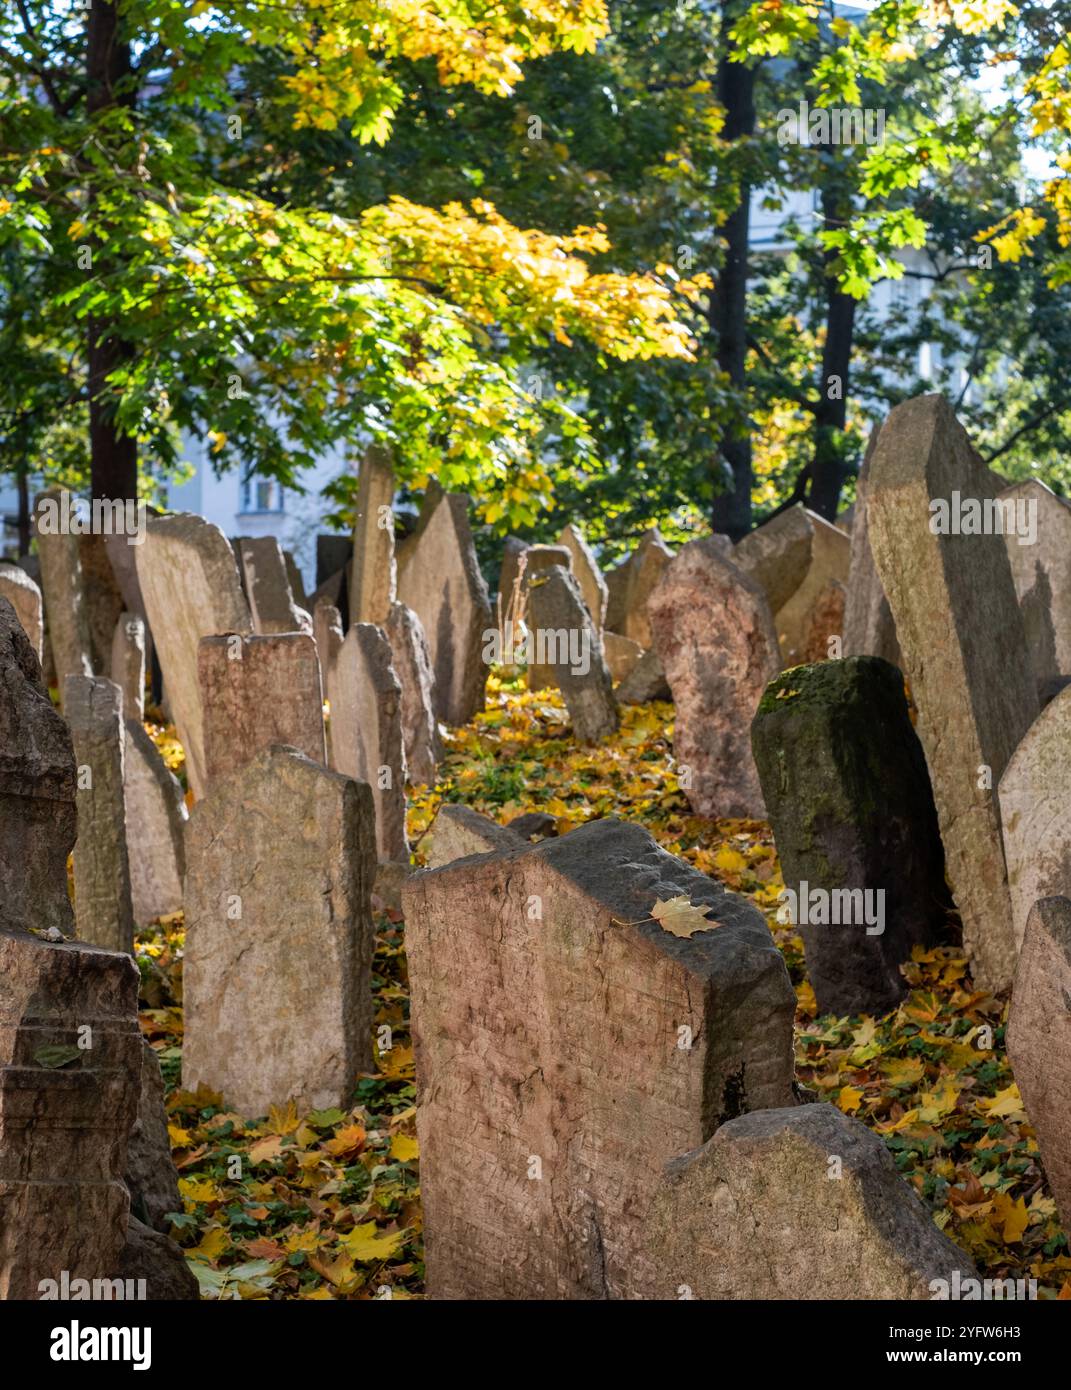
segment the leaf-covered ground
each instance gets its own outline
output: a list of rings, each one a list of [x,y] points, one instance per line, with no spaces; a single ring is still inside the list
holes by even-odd
[[[504,823],[528,810],[552,813],[560,833],[607,814],[641,822],[665,848],[752,899],[767,916],[797,991],[797,1068],[801,1083],[878,1133],[938,1224],[991,1277],[1034,1278],[1041,1298],[1071,1298],[1071,1250],[1058,1222],[1003,1046],[1007,1000],[974,990],[964,959],[952,947],[921,954],[906,968],[911,989],[898,1010],[882,1018],[817,1016],[798,934],[776,920],[781,879],[769,826],[758,821],[705,821],[691,815],[678,787],[669,745],[674,710],[668,703],[624,708],[620,733],[595,749],[577,747],[558,693],[534,693],[491,679],[486,713],[451,735],[440,783],[412,798],[410,836],[417,844],[443,800],[463,802]],[[260,1122],[248,1123],[227,1110],[223,1096],[177,1090],[181,1053],[181,914],[140,935],[137,949],[143,976],[142,1026],[161,1058],[167,1083],[171,1136],[185,1208],[173,1225],[207,1298],[366,1298],[420,1296],[423,1276],[415,1100],[402,925],[379,917],[375,969],[377,1040],[390,1035],[390,1050],[377,1051],[378,1072],[358,1080],[351,1109],[299,1115],[283,1102]],[[182,753],[170,729],[149,725],[170,764],[181,773]]]

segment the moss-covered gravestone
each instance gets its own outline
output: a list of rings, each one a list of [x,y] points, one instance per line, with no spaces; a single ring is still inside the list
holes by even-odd
[[[880,658],[856,657],[788,669],[768,685],[752,725],[752,747],[786,885],[785,915],[798,924],[804,942],[809,976],[821,1011],[884,1013],[902,998],[906,987],[899,970],[915,944],[930,945],[941,938],[950,901],[945,883],[943,851],[924,757],[910,720],[900,671]]]

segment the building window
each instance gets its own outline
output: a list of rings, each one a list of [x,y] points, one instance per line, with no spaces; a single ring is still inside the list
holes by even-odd
[[[248,477],[242,481],[241,496],[241,511],[247,513],[254,512],[281,512],[285,510],[285,496],[283,487],[275,480],[255,477]]]

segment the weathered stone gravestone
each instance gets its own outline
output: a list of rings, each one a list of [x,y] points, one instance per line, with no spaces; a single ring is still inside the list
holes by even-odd
[[[106,535],[91,532],[78,537],[80,569],[90,644],[91,669],[98,675],[109,676],[115,628],[124,609],[123,596],[114,573],[110,555],[116,548],[109,549]],[[127,542],[125,535],[111,538]]]
[[[372,624],[356,622],[347,635],[335,665],[331,710],[333,765],[338,772],[369,784],[375,807],[377,853],[381,862],[407,860],[409,854],[405,824],[406,806],[405,795],[406,767],[402,731],[402,692],[391,663],[391,645],[382,629]]]
[[[794,668],[772,680],[761,700],[751,728],[754,756],[787,890],[782,913],[798,926],[805,945],[808,976],[822,1012],[883,1014],[895,1006],[907,991],[898,967],[911,958],[912,947],[935,945],[943,935],[951,903],[945,887],[943,850],[925,760],[910,719],[900,671],[879,658],[859,657]]]
[[[499,590],[497,602],[496,622],[504,622],[518,588],[518,581],[522,573],[520,558],[529,549],[529,543],[513,535],[505,537],[499,577]]]
[[[315,762],[326,764],[321,675],[315,640],[304,632],[268,635],[228,634],[201,638],[197,656],[203,716],[203,766],[208,782],[229,774],[275,743],[296,748]]]
[[[241,537],[235,542],[254,631],[261,635],[312,631],[310,616],[295,603],[283,553],[277,538],[270,536],[258,537]]]
[[[848,656],[868,655],[882,658],[897,666],[902,663],[892,613],[875,566],[870,543],[866,507],[866,495],[872,458],[879,435],[879,427],[875,427],[869,438],[857,485],[857,498],[850,535],[850,558],[843,627],[843,655]]]
[[[1029,914],[1038,899],[1060,895],[1071,897],[1071,687],[1065,687],[1042,711],[1026,733],[1009,762],[999,783],[999,806],[1015,947],[1021,948]]]
[[[168,699],[185,754],[188,778],[195,796],[203,796],[207,783],[204,759],[203,717],[198,669],[198,645],[202,637],[223,633],[250,634],[253,628],[232,550],[221,530],[201,517],[190,514],[177,514],[148,521],[145,541],[138,549],[137,568],[148,620],[166,683]]]
[[[1038,687],[1059,676],[1071,675],[1071,507],[1036,478],[1005,487],[997,496],[1005,515],[1005,544]]]
[[[801,642],[796,664],[812,663],[832,658],[839,658],[843,653],[843,631],[846,602],[846,588],[839,580],[831,578],[819,593],[802,627]]]
[[[946,400],[932,394],[897,405],[883,425],[872,460],[866,494],[867,520],[875,562],[894,618],[904,666],[918,712],[918,732],[929,767],[953,893],[962,918],[964,943],[973,963],[974,981],[986,990],[1008,988],[1014,972],[1015,948],[996,789],[1013,751],[1039,710],[1025,636],[1002,535],[943,526],[941,509],[949,510],[953,492],[975,503],[978,513],[994,495],[992,482]]]
[[[71,730],[77,773],[77,838],[74,850],[75,927],[79,939],[112,951],[133,952],[134,921],[125,826],[124,770],[125,732],[120,688],[104,678],[73,675],[67,678],[64,693],[64,712]]]
[[[634,666],[622,680],[616,691],[616,697],[621,704],[639,704],[657,700],[668,700],[672,698],[664,670],[656,650],[652,648],[642,654]]]
[[[314,634],[321,671],[322,688],[328,707],[327,725],[325,734],[329,765],[334,767],[331,734],[332,700],[334,696],[336,662],[344,640],[344,632],[339,609],[322,597],[316,603],[313,613]]]
[[[81,563],[78,535],[56,529],[58,516],[70,503],[64,501],[62,488],[51,488],[39,495],[35,503],[35,528],[41,572],[41,583],[48,625],[48,633],[61,699],[66,677],[72,674],[91,675],[93,671],[88,612]]]
[[[566,546],[532,545],[525,550],[525,565],[522,589],[525,597],[527,626],[530,630],[534,627],[530,612],[530,592],[533,582],[542,582],[540,578],[556,566],[569,570],[572,562],[570,552]],[[537,643],[528,653],[526,675],[526,684],[530,690],[553,688],[557,685],[553,662],[543,660]]]
[[[1008,1053],[1030,1122],[1036,1131],[1046,1174],[1064,1228],[1071,1227],[1071,900],[1063,896],[1042,898],[1032,906],[1020,953],[1012,995],[1007,1038]]]
[[[0,595],[0,845],[0,928],[25,930],[32,928],[72,936],[75,922],[67,888],[67,859],[76,839],[76,784],[74,756],[69,728],[52,705],[42,683],[40,663],[11,603]]]
[[[131,882],[131,896],[135,923],[140,927],[181,908],[184,871],[184,834],[187,812],[180,784],[167,767],[143,724],[136,720],[125,720],[124,798],[126,833]]]
[[[17,617],[39,661],[43,654],[43,603],[41,590],[32,577],[16,564],[0,563],[0,594],[11,602]]]
[[[167,1231],[167,1214],[183,1212],[182,1202],[178,1189],[178,1176],[172,1157],[167,1127],[163,1078],[156,1053],[147,1041],[142,1039],[140,1087],[136,1114],[129,1138],[124,1179],[130,1195],[132,1216],[156,1230]]]
[[[393,505],[395,486],[390,451],[379,446],[372,446],[366,451],[359,468],[350,588],[349,623],[370,623],[385,627],[397,596]]]
[[[765,593],[773,613],[779,612],[803,583],[811,565],[814,529],[811,514],[799,503],[769,520],[741,539],[733,549],[733,563],[757,581]]]
[[[604,656],[613,681],[618,682],[624,681],[639,663],[644,653],[644,649],[631,639],[605,629],[602,634]]]
[[[757,909],[660,849],[642,827],[610,820],[589,823],[565,836],[415,874],[403,888],[420,1106],[418,1112],[429,1293],[435,1298],[628,1298],[650,1296],[661,1276],[645,1251],[644,1221],[666,1160],[703,1142],[725,1121],[749,1109],[793,1103],[792,1022],[795,1000],[785,966]],[[657,903],[682,898],[709,910],[719,926],[684,936],[665,929],[649,915]]]
[[[582,531],[577,525],[570,523],[564,527],[557,542],[570,551],[572,572],[579,583],[582,595],[596,629],[600,634],[604,627],[608,593],[606,582],[593,552]]]
[[[146,633],[144,619],[124,610],[117,622],[113,636],[110,665],[111,678],[122,692],[124,716],[129,719],[143,720],[144,714],[144,698],[146,667]]]
[[[759,584],[723,556],[722,548],[707,538],[689,542],[670,563],[648,606],[656,649],[676,704],[674,750],[681,787],[697,814],[716,817],[764,815],[763,799],[750,747],[750,724],[766,686],[780,667],[776,635],[765,594]]]
[[[294,749],[275,747],[214,784],[208,796],[193,807],[187,833],[183,1085],[194,1088],[202,1081],[225,1094],[227,1106],[252,1117],[292,1098],[303,1108],[348,1107],[358,1072],[371,1067],[371,966],[373,931],[369,897],[375,868],[374,815],[369,788],[315,764]]]
[[[608,595],[605,624],[611,631],[632,639],[643,649],[651,648],[653,641],[647,606],[648,601],[673,555],[656,526],[645,532],[634,552],[606,576]]]
[[[526,843],[524,837],[515,831],[502,826],[466,805],[447,803],[441,806],[421,845],[425,852],[428,869],[433,869],[469,856],[519,848]]]
[[[0,1299],[39,1299],[43,1280],[114,1278],[128,1233],[129,1195],[123,1182],[128,1137],[139,1097],[142,1045],[137,1020],[138,971],[131,957],[72,942],[53,943],[0,926],[0,1208]],[[54,862],[67,836],[56,836],[47,857]],[[52,832],[42,827],[43,840]]]
[[[844,585],[848,581],[850,558],[850,539],[846,534],[817,514],[808,512],[807,517],[812,529],[810,563],[803,580],[787,601],[774,614],[775,627],[779,637],[783,665],[791,666],[805,661],[808,645],[814,650],[816,643],[823,648],[830,632],[814,627],[818,610],[832,611],[835,619],[843,614],[843,588],[838,599],[834,584]]]
[[[900,1174],[881,1139],[829,1104],[807,1104],[792,1108],[756,1110],[724,1124],[701,1148],[670,1161],[651,1224],[651,1255],[660,1275],[656,1295],[663,1298],[786,1300],[932,1299],[978,1274],[967,1256],[935,1227],[930,1214]]]
[[[317,589],[335,576],[351,562],[353,545],[351,536],[328,534],[318,534],[316,540],[315,585]]]
[[[434,676],[426,638],[419,617],[404,604],[393,603],[385,630],[391,647],[391,663],[401,688],[401,712],[403,741],[408,781],[417,785],[434,785],[442,749],[434,713]]]
[[[610,675],[603,656],[601,638],[592,621],[575,577],[562,567],[555,566],[547,571],[536,571],[528,581],[528,626],[542,658],[551,657],[548,667],[554,684],[560,687],[570,716],[575,737],[582,743],[595,743],[618,729],[618,716]]]
[[[450,725],[462,725],[483,709],[487,670],[483,657],[485,634],[493,627],[487,589],[479,569],[468,520],[469,498],[462,494],[446,495],[438,488],[429,488],[416,530],[399,551],[398,598],[419,616],[427,640],[435,679],[434,697],[436,718]]]

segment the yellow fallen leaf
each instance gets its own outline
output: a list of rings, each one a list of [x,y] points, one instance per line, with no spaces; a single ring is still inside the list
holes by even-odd
[[[984,1098],[978,1102],[980,1108],[991,1117],[1002,1118],[1009,1118],[1023,1115],[1023,1105],[1017,1084],[1013,1082],[1009,1086],[990,1099]]]
[[[403,1230],[381,1235],[376,1235],[377,1229],[375,1222],[368,1222],[354,1227],[349,1233],[339,1238],[339,1244],[343,1246],[351,1259],[361,1262],[381,1261],[389,1259],[398,1251],[408,1234]]]
[[[269,1109],[268,1123],[273,1133],[284,1136],[297,1130],[300,1122],[295,1102],[291,1099],[285,1109],[271,1105]]]
[[[178,1184],[180,1195],[198,1203],[205,1203],[220,1200],[221,1195],[215,1183],[209,1179],[180,1178]]]
[[[207,1230],[198,1246],[188,1249],[184,1253],[190,1258],[212,1262],[218,1259],[222,1253],[230,1247],[230,1239],[226,1231],[221,1226],[212,1226]]]
[[[408,1135],[399,1133],[393,1136],[390,1147],[391,1156],[401,1162],[407,1162],[419,1157],[419,1144],[416,1139]]]
[[[993,1208],[994,1224],[1002,1224],[1002,1238],[1005,1243],[1019,1243],[1030,1220],[1030,1213],[1023,1198],[1013,1199],[1008,1193],[996,1193],[993,1199]]]
[[[841,1089],[836,1102],[838,1107],[845,1113],[853,1113],[858,1110],[864,1096],[863,1090],[850,1086],[846,1086]]]
[[[721,924],[706,915],[711,911],[710,905],[693,905],[686,895],[680,895],[668,900],[656,900],[650,914],[664,930],[679,938],[690,939],[696,932],[712,930]]]
[[[880,1065],[880,1070],[893,1086],[912,1085],[921,1079],[925,1070],[925,1064],[921,1059],[913,1058],[884,1060]]]
[[[273,1134],[255,1142],[249,1149],[249,1159],[252,1164],[257,1164],[270,1161],[279,1156],[282,1149],[282,1140],[279,1134]]]

